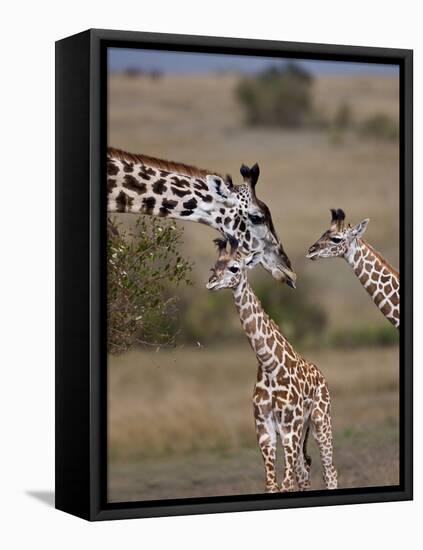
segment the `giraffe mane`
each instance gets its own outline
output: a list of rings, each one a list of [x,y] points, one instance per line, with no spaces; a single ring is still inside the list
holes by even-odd
[[[108,156],[118,160],[136,163],[146,164],[152,167],[171,172],[176,172],[187,176],[202,177],[212,174],[222,177],[219,173],[178,162],[169,161],[142,154],[137,154],[131,153],[118,149],[112,147],[108,147]]]
[[[362,238],[361,240],[365,245],[375,256],[381,263],[384,266],[390,271],[397,277],[399,278],[399,272],[371,245],[366,241]]]

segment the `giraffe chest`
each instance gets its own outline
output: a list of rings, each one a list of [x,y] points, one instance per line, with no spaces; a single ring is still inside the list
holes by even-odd
[[[313,371],[305,369],[302,364],[290,369],[282,368],[276,369],[272,372],[260,371],[254,392],[254,403],[257,405],[264,405],[269,407],[274,411],[283,411],[286,407],[297,408],[303,410],[309,409],[313,402],[315,394],[316,380]]]

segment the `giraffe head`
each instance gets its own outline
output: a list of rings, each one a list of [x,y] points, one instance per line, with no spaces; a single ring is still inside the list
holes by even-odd
[[[369,219],[365,219],[353,227],[345,224],[345,212],[341,209],[331,209],[331,223],[330,227],[308,250],[307,258],[313,260],[320,258],[339,257],[344,257],[351,253],[353,247],[355,247],[356,239],[361,237],[365,233]]]
[[[240,171],[244,181],[242,185],[233,185],[230,177],[223,178],[212,172],[183,164],[159,159],[143,155],[136,155],[115,149],[108,148],[107,181],[108,207],[109,212],[144,214],[196,222],[211,226],[220,232],[225,238],[232,237],[238,239],[240,250],[245,254],[253,254],[250,268],[260,263],[277,281],[284,282],[295,288],[296,275],[274,227],[269,209],[256,195],[256,187],[260,172],[256,163],[250,168],[242,164]]]
[[[238,241],[231,237],[228,239],[215,239],[214,241],[218,248],[218,258],[214,266],[211,270],[212,274],[206,286],[210,290],[218,290],[226,288],[235,289],[241,283],[245,276],[245,269],[252,260],[252,255],[244,257],[240,254],[238,246]],[[227,244],[229,240],[230,247],[227,251]]]
[[[256,196],[256,186],[261,172],[257,163],[250,168],[243,164],[239,170],[245,183],[234,186],[230,178],[225,181],[215,176],[208,176],[208,183],[210,188],[215,187],[216,195],[227,200],[231,207],[226,210],[221,208],[217,210],[216,220],[224,219],[225,224],[223,230],[225,238],[235,238],[239,243],[239,247],[243,254],[247,254],[251,257],[248,267],[251,268],[260,263],[277,281],[286,282],[290,287],[295,288],[296,275],[292,268],[291,263],[285,252],[274,227],[270,211],[267,205]]]

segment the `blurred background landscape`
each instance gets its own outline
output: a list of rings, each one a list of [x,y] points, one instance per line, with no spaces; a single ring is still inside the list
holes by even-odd
[[[318,365],[327,378],[332,395],[336,461],[341,488],[398,484],[398,333],[376,308],[344,260],[335,259],[310,262],[305,259],[306,250],[329,227],[329,208],[343,208],[351,224],[371,218],[365,238],[393,265],[399,268],[399,81],[396,67],[309,61],[287,61],[113,49],[109,53],[108,123],[109,145],[132,152],[178,161],[232,176],[235,183],[240,183],[239,165],[259,162],[261,173],[256,194],[270,206],[275,227],[299,277],[296,291],[278,284],[260,267],[249,278],[264,306],[299,352]],[[109,500],[118,501],[263,492],[264,478],[262,462],[256,443],[251,401],[257,363],[242,331],[230,292],[210,293],[204,288],[216,256],[212,241],[217,232],[199,224],[176,222],[176,233],[169,232],[166,224],[159,230],[145,217],[137,229],[135,216],[125,215],[113,217],[121,233],[147,233],[153,238],[164,232],[169,240],[163,241],[184,264],[184,272],[171,271],[168,284],[154,286],[157,300],[148,304],[162,342],[141,329],[135,344],[121,349],[112,348],[109,357]],[[312,443],[313,488],[321,488],[319,460]],[[141,287],[144,274],[134,282]]]

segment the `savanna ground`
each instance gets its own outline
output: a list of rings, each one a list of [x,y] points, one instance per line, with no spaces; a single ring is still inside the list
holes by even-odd
[[[261,456],[256,443],[251,397],[256,373],[255,359],[247,345],[217,350],[182,350],[177,353],[131,352],[110,362],[110,377],[109,408],[110,412],[109,497],[111,501],[259,493],[263,491],[264,477]],[[329,381],[333,404],[332,408],[335,443],[334,455],[339,474],[340,487],[395,485],[398,481],[398,356],[390,350],[374,350],[364,349],[347,353],[327,351],[312,352],[313,359],[321,368]],[[312,488],[323,488],[320,465],[316,446],[310,437],[309,448],[312,459]],[[278,471],[281,477],[282,463],[280,458]]]
[[[311,285],[311,300],[325,310],[328,326],[352,331],[360,327],[389,327],[343,260],[323,260],[313,263],[305,261],[306,250],[329,225],[329,207],[343,208],[352,224],[370,217],[366,238],[397,268],[399,259],[398,142],[364,139],[350,132],[334,138],[329,131],[246,128],[234,92],[238,76],[221,74],[205,76],[164,76],[159,79],[114,75],[109,78],[109,144],[133,152],[138,152],[208,168],[219,173],[230,173],[238,183],[240,163],[260,162],[261,174],[256,193],[269,205],[278,232],[298,275],[298,289],[274,288],[282,297],[291,292],[301,293],[301,280]],[[256,444],[250,398],[256,375],[256,360],[246,341],[239,340],[231,344],[200,346],[196,343],[151,353],[137,348],[109,361],[109,499],[113,501],[253,493],[264,490],[263,464]],[[332,395],[335,438],[335,462],[339,472],[340,488],[398,484],[399,465],[398,400],[398,346],[346,349],[315,345],[303,354],[318,365],[327,378]],[[315,108],[329,118],[342,102],[348,102],[357,122],[378,111],[398,120],[398,79],[386,76],[333,76],[316,78],[313,93]],[[216,232],[198,224],[185,223],[183,253],[195,261],[192,287],[185,291],[191,301],[202,300],[215,253],[211,241]],[[314,488],[321,488],[320,466],[314,443],[310,442]],[[237,325],[235,310],[220,322]],[[252,278],[269,276],[258,269]],[[134,219],[126,216],[125,225]]]

